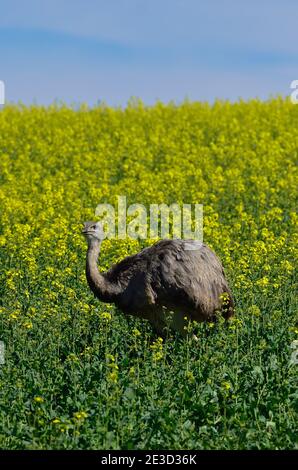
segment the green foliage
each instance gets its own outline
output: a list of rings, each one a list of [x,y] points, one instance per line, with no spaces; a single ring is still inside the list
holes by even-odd
[[[185,103],[179,106],[158,103],[153,108],[132,102],[125,110],[103,107],[75,110],[65,107],[5,107],[0,114],[0,338],[5,344],[5,363],[0,366],[0,448],[11,449],[289,449],[297,447],[297,365],[291,363],[291,345],[298,333],[295,287],[295,264],[297,260],[297,191],[298,107],[280,99],[264,102],[216,103],[212,106],[200,103]],[[84,270],[86,246],[80,233],[82,221],[93,219],[96,205],[105,202],[115,204],[117,195],[126,195],[129,203],[204,203],[204,239],[222,258],[236,301],[236,317],[229,323],[191,325],[200,341],[172,336],[164,343],[156,337],[147,323],[121,314],[112,306],[102,304],[93,297],[87,285]],[[105,269],[128,254],[137,252],[145,243],[131,240],[106,240],[102,246],[101,268]]]

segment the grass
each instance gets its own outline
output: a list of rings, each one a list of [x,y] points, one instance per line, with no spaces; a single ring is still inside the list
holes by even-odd
[[[185,103],[179,106],[158,104],[150,108],[134,101],[124,110],[105,107],[73,109],[65,107],[5,107],[0,114],[0,338],[5,344],[5,363],[0,366],[0,448],[6,449],[297,449],[297,365],[291,363],[291,345],[298,335],[295,266],[297,258],[297,193],[298,107],[279,98],[265,102],[216,103],[212,106],[201,103]],[[81,222],[94,218],[95,207],[102,202],[115,203],[117,195],[127,195],[128,203],[204,203],[204,239],[222,258],[236,301],[236,317],[229,323],[191,325],[199,339],[198,343],[172,335],[164,344],[156,337],[147,323],[124,315],[94,298],[87,285],[84,272],[86,245],[80,234]],[[100,262],[102,270],[151,242],[117,239],[104,241]]]

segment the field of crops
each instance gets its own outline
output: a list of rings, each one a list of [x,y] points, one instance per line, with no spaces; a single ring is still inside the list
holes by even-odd
[[[0,367],[0,448],[13,449],[290,449],[297,447],[297,366],[291,359],[291,344],[298,339],[297,308],[294,278],[297,255],[297,212],[298,106],[278,98],[266,102],[254,101],[237,103],[217,102],[212,106],[204,103],[162,104],[147,108],[134,99],[124,110],[106,107],[72,109],[63,106],[41,107],[6,106],[0,113],[0,337],[5,345],[5,362]],[[165,342],[160,341],[145,321],[124,316],[112,306],[100,303],[91,293],[85,278],[86,243],[80,232],[84,221],[94,219],[95,206],[104,202],[115,204],[118,195],[126,195],[128,203],[200,203],[204,205],[204,239],[221,257],[236,300],[236,315],[229,324],[202,324],[195,327],[199,343],[174,335]],[[103,241],[100,263],[102,271],[151,241],[115,240]]]

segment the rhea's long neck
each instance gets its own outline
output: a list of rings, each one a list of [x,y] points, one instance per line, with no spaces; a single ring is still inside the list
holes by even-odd
[[[97,263],[100,252],[101,245],[101,241],[96,240],[92,239],[92,240],[88,242],[88,248],[86,260],[86,275],[88,283],[90,288],[99,299],[104,302],[109,302],[113,303],[115,301],[116,291],[116,287],[113,283],[109,282],[105,276],[99,272]]]

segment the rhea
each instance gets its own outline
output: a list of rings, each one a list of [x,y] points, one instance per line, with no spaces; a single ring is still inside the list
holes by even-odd
[[[98,268],[98,260],[102,241],[105,237],[102,224],[98,222],[86,222],[83,229],[88,245],[86,260],[86,277],[91,290],[100,301],[114,304],[124,313],[149,320],[155,330],[160,336],[164,336],[167,326],[185,336],[186,321],[215,321],[219,313],[226,319],[233,315],[234,304],[231,292],[226,279],[222,264],[216,255],[207,245],[196,240],[170,239],[163,239],[132,256],[128,256],[105,272],[100,272]]]

